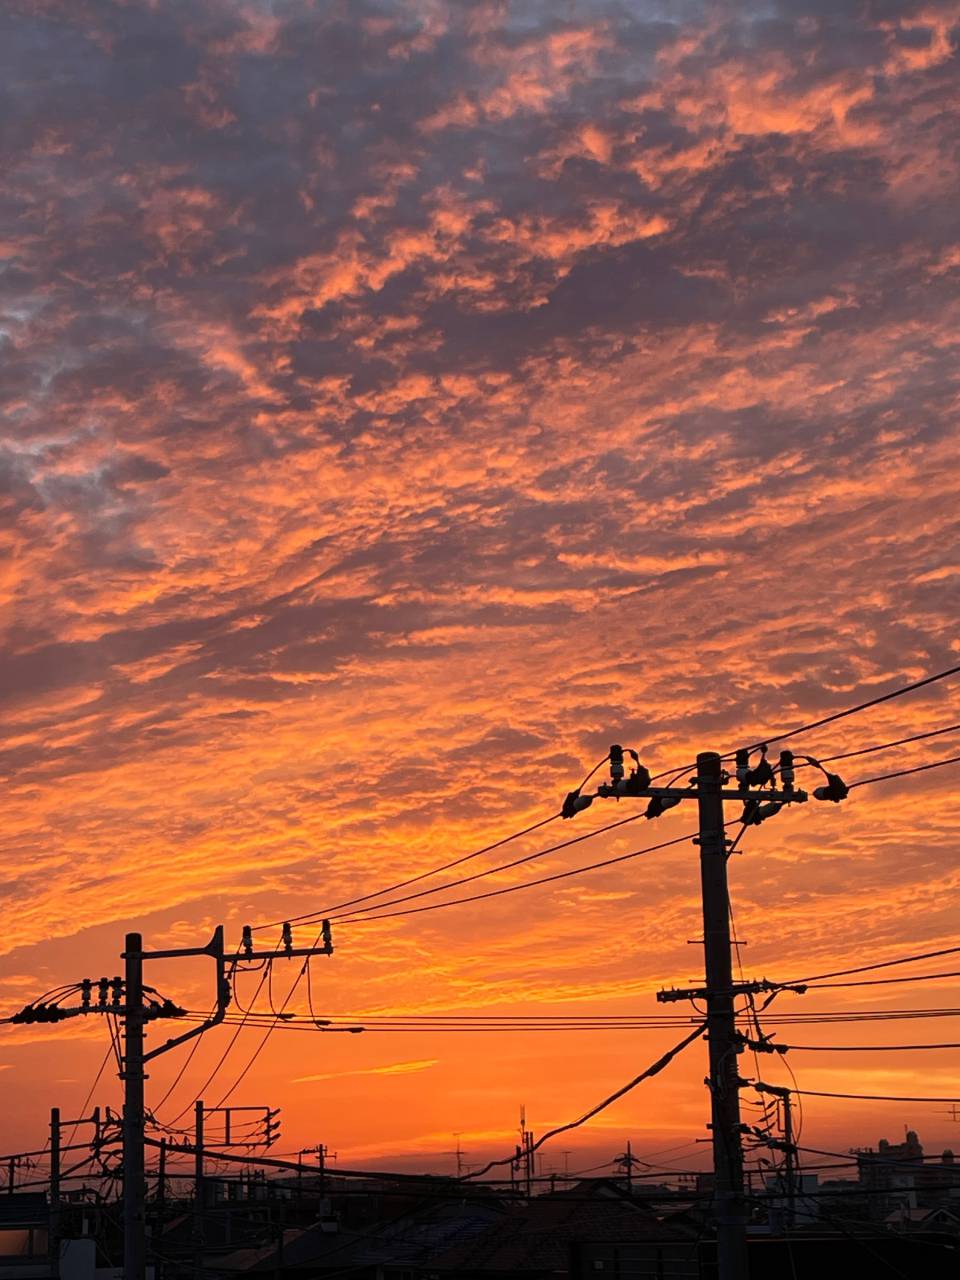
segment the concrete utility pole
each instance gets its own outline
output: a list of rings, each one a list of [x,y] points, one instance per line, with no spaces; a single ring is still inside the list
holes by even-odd
[[[144,951],[140,934],[128,934],[125,951],[127,1000],[125,1004],[126,1048],[123,1077],[125,1081],[124,1133],[124,1280],[146,1280],[146,1256],[144,1150],[144,1112],[143,1087],[145,1063],[222,1022],[231,998],[230,983],[227,976],[223,925],[218,925],[210,942],[201,947]],[[145,1053],[143,1047],[144,1012],[142,969],[144,960],[177,959],[202,956],[213,958],[216,968],[216,1007],[214,1013],[201,1024]],[[280,958],[309,958],[316,955],[331,955],[333,950],[329,922],[323,921],[322,947],[294,948],[290,925],[285,923],[282,930],[283,942],[278,950],[254,951],[249,927],[244,927],[241,948],[232,959],[231,974],[238,964],[259,961],[270,964]],[[202,1214],[203,1150],[202,1135],[203,1119],[202,1104],[198,1104],[200,1138],[197,1142],[197,1188]],[[128,1143],[133,1159],[128,1158]]]
[[[61,1207],[60,1202],[61,1164],[61,1121],[59,1108],[53,1107],[51,1111],[50,1126],[50,1170],[48,1250],[53,1278],[59,1277],[60,1270]]]
[[[722,1280],[746,1278],[746,1216],[744,1195],[737,1036],[734,1003],[727,868],[727,852],[723,809],[721,759],[717,753],[705,752],[697,756],[697,789],[707,1012],[707,1033],[710,1066],[711,1122],[715,1186],[714,1195],[717,1223],[718,1269]]]
[[[568,794],[560,813],[568,819],[590,806],[595,798],[647,798],[646,817],[652,819],[684,801],[697,799],[702,900],[705,986],[657,993],[661,1002],[695,999],[706,1001],[710,1097],[719,1280],[747,1280],[744,1167],[740,1113],[738,1056],[744,1045],[735,1025],[735,995],[769,989],[764,983],[734,983],[732,973],[730,907],[727,876],[728,842],[725,834],[724,799],[739,800],[744,806],[741,822],[755,826],[777,813],[785,804],[807,801],[807,793],[794,787],[794,763],[791,751],[782,751],[777,771],[766,762],[766,746],[761,747],[761,764],[751,770],[748,750],[737,752],[737,788],[728,787],[729,777],[717,752],[699,752],[694,775],[687,786],[654,787],[636,752],[629,749],[635,768],[625,777],[624,747],[614,743],[609,752],[610,782],[600,784],[594,794],[583,795],[579,789]],[[847,792],[841,781],[828,774],[829,785],[814,792],[817,799],[840,800]],[[781,788],[771,786],[779,772]]]
[[[194,1170],[195,1182],[193,1228],[194,1260],[194,1275],[198,1280],[202,1277],[203,1267],[205,1189],[204,1184],[204,1102],[198,1099],[195,1104]]]
[[[795,1221],[795,1208],[797,1192],[797,1154],[794,1142],[792,1118],[792,1100],[789,1090],[785,1090],[783,1098],[783,1125],[785,1152],[785,1166],[787,1206],[786,1224],[788,1228],[793,1228]]]
[[[223,1022],[231,999],[222,925],[218,925],[208,945],[190,948],[145,951],[140,933],[127,933],[124,951],[125,979],[102,977],[96,984],[87,977],[69,989],[80,996],[80,1004],[68,1006],[61,999],[37,999],[6,1020],[16,1024],[51,1023],[82,1015],[109,1014],[123,1018],[123,1059],[120,1077],[125,1088],[122,1122],[124,1263],[122,1280],[145,1280],[147,1260],[146,1232],[145,1125],[144,1088],[147,1062]],[[145,1024],[156,1019],[184,1017],[186,1011],[143,985],[144,961],[205,956],[213,959],[216,967],[214,1012],[201,1023],[145,1052]],[[284,923],[280,948],[262,951],[254,950],[250,926],[244,926],[241,947],[230,958],[230,975],[247,963],[263,962],[270,965],[277,960],[333,954],[330,921],[323,921],[321,946],[295,947],[290,923]],[[99,1149],[102,1141],[98,1108],[90,1119],[52,1123],[51,1144],[56,1131],[56,1151],[60,1152],[59,1129],[63,1123],[94,1123],[96,1130],[95,1146]],[[253,1108],[263,1111],[267,1146],[275,1136],[275,1110]],[[12,1158],[9,1167],[10,1194],[14,1187],[16,1164]],[[58,1197],[53,1197],[53,1221],[56,1230]]]
[[[787,1227],[794,1226],[796,1199],[799,1188],[798,1183],[797,1150],[794,1140],[791,1090],[787,1087],[770,1085],[759,1080],[753,1084],[757,1091],[775,1096],[780,1103],[783,1135],[783,1141],[767,1141],[767,1145],[776,1150],[782,1150],[784,1154],[784,1188],[787,1205],[785,1221]]]
[[[142,936],[138,933],[127,933],[125,941],[124,961],[125,967],[124,1045],[122,1080],[124,1085],[122,1130],[123,1148],[123,1256],[124,1280],[146,1280],[146,1186],[144,1160],[144,1029],[143,952]]]

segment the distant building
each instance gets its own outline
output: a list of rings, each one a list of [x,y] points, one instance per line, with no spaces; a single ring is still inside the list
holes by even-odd
[[[856,1150],[859,1187],[869,1195],[872,1216],[893,1222],[899,1213],[905,1221],[945,1202],[960,1200],[960,1169],[951,1150],[945,1150],[939,1160],[934,1157],[926,1157],[916,1131],[907,1131],[904,1142],[895,1144],[881,1138],[876,1149],[868,1148]]]

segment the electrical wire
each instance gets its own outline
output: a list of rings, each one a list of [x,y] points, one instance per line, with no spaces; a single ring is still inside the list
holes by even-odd
[[[960,1048],[960,1043],[954,1042],[947,1043],[888,1045],[855,1045],[851,1046],[821,1045],[778,1045],[781,1052],[793,1051],[852,1052],[899,1051],[912,1051],[954,1049]]]
[[[949,758],[900,770],[886,774],[860,780],[849,784],[848,791],[856,788],[895,779],[942,767],[960,762],[960,755]]]
[[[791,730],[774,735],[768,735],[751,744],[745,749],[754,751],[765,745],[769,746],[789,739],[896,698],[957,674],[960,670],[959,665],[944,670],[888,693],[865,701],[828,716],[806,723]],[[651,781],[655,781],[670,774],[677,776],[697,768],[695,761],[681,770],[667,769],[653,776]],[[736,754],[735,749],[722,754],[721,760],[732,759]],[[830,759],[837,759],[842,757],[836,756]]]
[[[616,858],[601,861],[554,875],[484,893],[421,906],[393,911],[384,911],[380,908],[392,905],[388,902],[376,904],[368,910],[374,914],[357,913],[340,917],[341,921],[356,925],[415,914],[487,899],[553,882],[607,866],[693,839],[696,832],[663,843]],[[533,854],[471,877],[411,896],[411,898],[425,896],[440,889],[455,887],[459,883],[467,883],[534,859],[553,849]],[[857,786],[869,785],[919,770],[907,770],[902,772],[863,780],[849,785],[851,790]],[[579,839],[587,839],[611,827],[607,827],[567,842],[563,842],[555,848],[563,847],[567,843],[574,843]],[[919,768],[926,769],[960,761],[960,756]],[[622,825],[646,815],[634,815],[609,826]],[[307,922],[314,922],[318,917],[312,913],[298,918]],[[397,899],[400,903],[409,899]],[[732,825],[735,820],[725,825]]]
[[[196,1102],[201,1100],[202,1096],[222,1067],[233,1049],[250,1015],[250,1010],[248,1009],[222,1053],[216,1064],[192,1099],[171,1119],[171,1123],[175,1123],[185,1115]],[[261,971],[259,981],[251,1001],[251,1005],[261,990],[270,972],[271,965],[268,960]],[[278,955],[283,945],[282,936],[275,950]],[[198,1042],[204,1037],[198,1036]]]
[[[794,986],[809,985],[825,979],[840,977],[892,967],[951,954],[960,953],[960,946],[956,946],[900,957],[891,960],[822,973],[799,979],[789,983],[778,984],[784,986]]]
[[[276,921],[254,926],[252,931],[256,932],[285,923],[298,923],[323,918],[350,907],[407,887],[431,876],[453,868],[533,832],[561,817],[559,811],[512,834],[435,868],[372,892],[335,904],[322,911],[314,911],[291,917],[288,921]]]
[[[377,904],[367,910],[376,911],[470,883],[539,859],[550,854],[626,825],[644,819],[647,814],[640,812],[608,824],[593,831],[568,839],[546,848],[474,874],[441,884],[432,888]],[[332,922],[341,922],[367,918],[363,912],[351,913],[340,916],[331,916]]]
[[[960,722],[945,727],[916,734],[880,744],[827,756],[817,756],[819,763],[824,764],[884,751],[897,746],[905,745],[954,732],[960,731]],[[809,767],[805,762],[797,762],[796,768]]]
[[[793,1092],[809,1097],[814,1097],[849,1100],[879,1101],[905,1103],[960,1103],[960,1097],[901,1096],[897,1095],[878,1095],[793,1089]],[[831,1152],[816,1152],[820,1154],[838,1154]]]
[[[626,1084],[575,1120],[549,1130],[528,1148],[526,1154],[531,1155],[553,1138],[584,1124],[641,1083],[662,1071],[677,1056],[695,1040],[699,1038],[706,1027],[706,1022],[701,1022],[691,1033],[642,1072]],[[480,1177],[493,1168],[512,1164],[516,1156],[492,1160],[480,1169],[466,1175],[458,1181],[469,1181]]]
[[[493,1020],[450,1017],[446,1019],[430,1018],[364,1019],[362,1015],[353,1020],[335,1018],[321,1019],[315,1014],[284,1013],[276,1016],[266,1011],[252,1011],[247,1021],[238,1017],[226,1019],[227,1025],[261,1028],[280,1018],[279,1030],[320,1032],[324,1034],[348,1032],[414,1034],[533,1032],[584,1032],[589,1033],[668,1029],[672,1027],[693,1025],[698,1019],[684,1015],[637,1015],[633,1017],[544,1019],[536,1017]],[[946,1008],[826,1013],[804,1013],[765,1018],[765,1025],[778,1027],[872,1023],[960,1016],[960,1008]],[[737,1019],[753,1026],[753,1013],[748,1009],[737,1012]],[[189,1022],[201,1022],[203,1018],[201,1011],[187,1011],[184,1018]]]
[[[519,884],[438,903],[356,918],[349,922],[353,925],[364,924],[386,919],[405,916],[500,896],[528,889],[620,863],[656,851],[690,841],[696,837],[697,832],[688,832],[682,836],[619,856]]]
[[[177,1087],[184,1076],[200,1046],[203,1036],[199,1035],[195,1037],[190,1049],[173,1079],[163,1095],[155,1105],[154,1109],[158,1111],[165,1103]],[[202,1020],[206,1021],[212,1017],[217,1007],[215,1003]]]
[[[310,956],[306,956],[297,976],[291,986],[274,1020],[264,1033],[263,1037],[251,1056],[233,1083],[216,1104],[218,1108],[223,1106],[236,1090],[252,1068],[267,1044],[277,1026],[283,1024],[281,1020],[289,1003],[308,969]],[[316,948],[319,944],[323,935],[322,931],[316,937],[311,949]]]
[[[890,692],[867,700],[853,706],[773,736],[767,735],[749,746],[750,751],[756,750],[763,746],[781,742],[894,699],[960,673],[960,665],[956,665]],[[736,752],[729,752],[722,758],[730,758]]]
[[[882,979],[857,980],[849,982],[835,982],[813,983],[804,984],[811,990],[872,987],[882,985],[904,984],[949,978],[960,977],[960,970],[928,974],[914,975]]]
[[[79,1116],[83,1117],[102,1076],[113,1051],[113,1045],[108,1043],[107,1050],[79,1111]],[[72,1129],[67,1141],[68,1146],[72,1144],[80,1124],[79,1119]]]

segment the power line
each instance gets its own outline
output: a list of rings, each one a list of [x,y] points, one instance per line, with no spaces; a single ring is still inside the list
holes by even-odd
[[[379,911],[380,907],[390,906],[390,903],[375,904],[370,910],[379,914],[359,914],[340,917],[349,924],[361,924],[415,914],[495,897],[548,883],[612,865],[646,853],[656,851],[692,839],[694,833],[691,834],[616,858],[601,861],[554,875],[536,879],[520,885],[510,886],[478,895],[470,895],[448,901],[394,911]],[[457,883],[466,883],[534,859],[551,849],[533,854],[504,865],[440,888],[456,887]],[[916,770],[908,770],[863,780],[850,784],[849,789],[884,781]],[[928,769],[960,761],[960,757],[956,757],[920,767],[920,769]],[[602,828],[579,839],[587,839],[610,828]],[[609,825],[617,826],[636,819],[630,818]],[[308,921],[317,918],[311,914],[301,918]],[[417,894],[410,897],[420,897],[426,894]],[[733,825],[733,820],[726,826]]]
[[[915,961],[936,958],[946,955],[960,953],[960,946],[958,946],[905,956],[882,962],[877,962],[865,965],[834,971],[822,973],[783,984],[784,986],[807,985],[826,979],[846,976],[859,973],[911,963]]]
[[[291,917],[288,921],[276,921],[254,926],[253,931],[259,931],[285,923],[307,922],[313,919],[330,916],[335,912],[386,894],[395,892],[436,874],[453,868],[535,831],[560,817],[559,811],[512,834],[444,864],[381,889],[335,904],[323,911],[318,910]]]
[[[260,1042],[247,1062],[233,1083],[216,1104],[218,1108],[223,1106],[233,1094],[245,1078],[259,1057],[277,1026],[282,1024],[282,1017],[300,982],[309,968],[309,955],[304,961],[299,972],[293,982],[272,1024],[268,1026]],[[313,947],[318,945],[323,934],[317,934]]]
[[[525,1150],[530,1156],[547,1142],[560,1134],[581,1126],[644,1081],[662,1071],[670,1062],[703,1033],[706,1028],[706,1022],[700,1022],[692,1032],[656,1061],[626,1084],[575,1120],[549,1130]],[[506,1157],[489,1162],[480,1169],[466,1175],[459,1181],[469,1181],[480,1177],[491,1169],[514,1163],[515,1157]]]
[[[557,843],[549,847],[474,874],[451,881],[399,898],[376,904],[367,910],[379,910],[470,883],[539,859],[550,854],[605,833],[622,826],[644,819],[646,815],[641,812],[606,825],[595,830]],[[333,923],[365,918],[364,914],[351,912],[342,916],[331,916]]]
[[[161,1098],[155,1105],[154,1110],[159,1110],[175,1090],[184,1076],[198,1049],[203,1038],[199,1035],[193,1042],[189,1052],[183,1060],[171,1083]],[[202,1015],[205,1022],[212,1016],[216,1009],[215,1003],[206,1015]],[[181,1112],[173,1119],[177,1119],[185,1112]],[[186,1109],[192,1104],[192,1100]]]
[[[97,1087],[113,1051],[113,1046],[111,1042],[107,1047],[104,1057],[89,1088],[86,1096],[79,1110],[79,1116],[83,1117]],[[68,1148],[73,1142],[80,1124],[79,1120],[73,1127],[66,1144]]]
[[[960,1048],[960,1043],[953,1042],[949,1043],[887,1045],[848,1045],[844,1046],[828,1045],[778,1045],[780,1052],[795,1051],[854,1052],[899,1051],[911,1051],[953,1049]]]
[[[822,764],[879,752],[890,749],[897,746],[904,745],[954,732],[960,731],[960,722],[945,727],[916,734],[906,737],[876,745],[827,756],[817,756],[818,760]],[[796,767],[805,767],[798,763]]]
[[[405,916],[500,896],[564,879],[590,871],[613,865],[656,851],[690,841],[695,837],[696,832],[689,832],[682,836],[620,856],[519,884],[438,903],[356,918],[350,921],[353,926],[401,916]]]
[[[960,762],[960,755],[937,761],[858,781],[849,784],[848,790],[863,786],[900,778],[906,776]]]
[[[226,1025],[259,1029],[268,1026],[275,1030],[322,1034],[345,1033],[419,1035],[535,1033],[592,1034],[611,1032],[661,1030],[694,1024],[694,1018],[679,1018],[674,1020],[647,1018],[617,1022],[441,1023],[419,1023],[413,1020],[388,1023],[360,1022],[318,1026],[313,1018],[287,1013],[277,1021],[265,1011],[246,1021],[239,1017],[226,1019]],[[942,1009],[851,1014],[802,1015],[763,1019],[765,1026],[785,1027],[873,1023],[960,1016],[960,1009]],[[187,1021],[198,1022],[203,1019],[199,1011],[187,1014]],[[749,1023],[749,1016],[743,1012],[738,1018]]]
[[[172,1117],[171,1124],[180,1119],[199,1101],[222,1067],[233,1049],[250,1015],[249,1007],[239,1024],[234,1024],[237,1028],[222,1053],[216,1064],[203,1083],[193,1096],[177,1114]],[[259,981],[251,1001],[251,1005],[261,990],[270,971],[273,961],[272,956],[264,962]],[[189,1061],[189,1057],[181,1069],[180,1076],[185,1071]],[[277,945],[275,954],[279,954],[282,944],[282,939]],[[234,966],[232,975],[235,982],[236,974],[236,966]],[[197,1039],[197,1045],[203,1037],[201,1034]],[[165,1098],[172,1092],[172,1085]],[[180,1078],[178,1075],[175,1085]]]
[[[952,1097],[908,1096],[896,1095],[879,1095],[806,1090],[793,1088],[792,1092],[804,1096],[848,1100],[860,1100],[894,1102],[911,1103],[953,1103],[960,1102],[960,1098]],[[825,1154],[834,1155],[838,1153],[830,1152],[815,1152],[819,1154]]]
[[[960,672],[960,664],[939,672],[890,692],[865,701],[776,735],[768,735],[756,741],[746,749],[751,751],[783,741],[837,721],[947,678]],[[677,776],[696,768],[696,764],[692,763],[679,770],[667,769],[653,776],[651,781],[655,781],[670,774]],[[732,750],[723,754],[722,758],[726,760],[734,757],[737,752]]]
[[[960,977],[960,970],[928,974],[914,975],[892,978],[863,980],[847,982],[835,982],[811,983],[803,984],[814,990],[829,989],[871,987],[882,985],[886,985],[910,983],[948,978]]]
[[[515,833],[432,869],[407,878],[392,885],[338,903],[323,910],[319,909],[292,917],[288,923],[309,922],[326,916],[330,917],[336,912],[373,900],[420,882],[445,870],[451,869],[522,836],[526,835],[553,821],[560,815],[556,813]],[[831,723],[907,693],[916,690],[960,672],[960,666],[956,666],[917,681],[892,692],[869,700],[778,735],[770,736],[748,748],[753,751],[761,746],[783,741],[826,724]],[[464,883],[481,878],[485,874],[494,874],[497,870],[506,869],[544,854],[540,853],[508,864],[501,868],[493,868],[490,872],[453,882],[397,901],[406,901]],[[869,785],[922,770],[960,761],[960,756],[925,766],[860,781],[851,785],[850,789],[856,786]],[[881,750],[898,743],[889,743],[866,749],[861,752],[844,753],[826,759],[831,760],[842,758],[846,755],[863,754],[869,751]],[[959,726],[952,726],[926,735],[914,735],[903,742],[919,740],[920,738],[948,732]],[[690,765],[679,771],[667,770],[655,777],[661,777],[668,773],[673,773],[677,776],[696,766]],[[256,931],[275,926],[284,922],[276,921],[254,926]],[[587,775],[582,786],[609,757],[605,756]],[[356,919],[368,919],[387,918],[384,916],[361,916],[351,912],[352,917]],[[378,903],[369,909],[375,910],[395,903]],[[611,828],[607,827],[579,839],[589,838]],[[563,843],[543,853],[566,847]],[[727,753],[726,758],[734,753]]]
[[[764,737],[749,746],[749,750],[757,750],[762,746],[785,741],[790,738],[858,713],[957,674],[960,670],[960,665],[956,665],[890,692],[873,698],[777,735]]]

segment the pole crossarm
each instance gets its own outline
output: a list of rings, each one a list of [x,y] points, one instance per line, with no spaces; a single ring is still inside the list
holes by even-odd
[[[806,993],[807,987],[801,983],[788,985],[765,979],[733,983],[728,991],[721,993],[712,993],[734,996],[786,991],[802,994]],[[710,989],[704,986],[692,988],[676,988],[662,989],[656,993],[656,1001],[663,1003],[704,999],[711,994]]]
[[[737,1045],[743,1048],[748,1048],[755,1052],[760,1053],[786,1055],[790,1046],[772,1043],[772,1034],[755,1039],[747,1036],[740,1032],[736,1032],[734,1038]]]
[[[223,1022],[231,999],[230,985],[226,977],[226,967],[223,926],[218,924],[207,947],[141,953],[141,960],[180,958],[208,955],[215,961],[216,1004],[213,1013],[201,1023],[187,1031],[142,1054],[145,1063]]]
[[[632,786],[629,778],[618,782],[600,784],[594,794],[594,798],[655,798],[679,801],[696,799],[698,792],[693,788],[662,787],[650,786],[642,788]],[[719,792],[721,798],[745,802],[749,800],[805,803],[809,798],[808,793],[802,789],[784,790],[767,789],[761,790],[745,790],[725,788]]]

